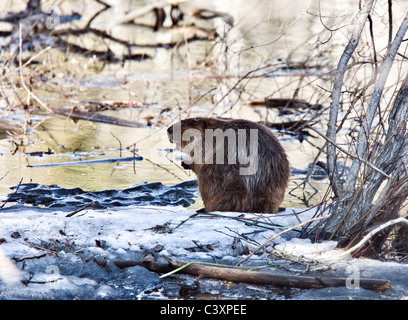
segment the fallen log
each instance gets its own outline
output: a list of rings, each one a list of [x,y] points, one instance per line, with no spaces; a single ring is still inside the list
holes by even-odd
[[[323,106],[319,104],[311,104],[304,100],[299,99],[281,98],[266,98],[262,100],[252,100],[247,102],[247,105],[252,106],[264,106],[267,108],[282,108],[301,109],[305,109],[320,110],[324,107]]]
[[[306,120],[296,120],[294,121],[279,122],[275,122],[259,121],[258,123],[262,124],[267,127],[270,128],[278,130],[291,131],[301,131],[305,129],[309,128],[308,121]]]
[[[279,122],[274,123],[265,121],[259,121],[258,123],[262,124],[269,128],[277,130],[283,131],[287,134],[292,135],[304,135],[316,138],[317,137],[313,135],[306,129],[310,129],[309,121],[305,120],[297,120],[293,121]]]
[[[181,273],[204,278],[209,278],[234,282],[240,282],[259,285],[272,285],[278,287],[291,287],[305,289],[316,289],[328,287],[345,287],[351,279],[340,277],[335,278],[325,277],[290,275],[280,273],[253,271],[244,269],[222,266],[214,266],[191,263],[186,265],[185,263],[170,260],[169,263],[155,263],[157,262],[146,263],[135,260],[130,260],[126,261],[115,261],[113,262],[117,267],[122,268],[136,266],[141,266],[151,271],[158,273],[167,273],[175,270],[178,268],[186,266],[177,272]],[[365,289],[382,292],[391,287],[389,280],[368,278],[359,278],[359,286]]]
[[[109,116],[93,112],[86,112],[78,110],[75,108],[70,109],[66,108],[53,107],[52,109],[53,113],[65,116],[75,120],[84,120],[111,124],[121,126],[140,128],[148,127],[147,125],[132,121],[111,116]]]

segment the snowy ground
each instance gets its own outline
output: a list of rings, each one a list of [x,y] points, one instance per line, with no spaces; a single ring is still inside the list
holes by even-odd
[[[181,207],[141,207],[131,206],[111,209],[85,210],[66,218],[67,212],[48,208],[37,208],[18,205],[0,211],[1,218],[0,231],[0,249],[2,254],[9,257],[18,270],[21,281],[7,284],[4,278],[0,283],[0,299],[167,299],[183,297],[181,289],[194,291],[193,298],[212,297],[280,299],[284,298],[297,299],[404,299],[408,285],[408,265],[362,259],[333,259],[340,252],[335,248],[336,242],[313,244],[308,240],[293,238],[297,232],[289,233],[271,242],[270,247],[288,252],[295,256],[324,259],[334,270],[326,271],[325,275],[338,272],[344,275],[353,273],[359,276],[389,279],[393,287],[382,294],[359,288],[333,288],[306,290],[295,289],[285,290],[242,284],[229,288],[214,280],[200,280],[199,288],[192,277],[171,278],[159,279],[159,275],[141,267],[117,268],[112,261],[117,260],[141,260],[148,251],[162,261],[161,255],[179,261],[209,261],[224,264],[234,264],[244,258],[248,244],[254,249],[272,235],[284,230],[280,228],[269,230],[232,219],[232,217],[246,217],[248,221],[261,220],[284,227],[295,225],[312,217],[313,210],[298,213],[297,218],[290,209],[277,215],[259,216],[252,214],[222,213],[223,217],[196,215],[194,211]],[[268,262],[266,255],[254,255],[245,264],[264,264]],[[295,268],[284,261],[287,268]]]

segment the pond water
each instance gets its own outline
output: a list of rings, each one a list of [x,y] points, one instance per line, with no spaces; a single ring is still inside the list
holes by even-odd
[[[316,127],[325,132],[325,115],[307,111],[282,115],[275,109],[247,105],[250,100],[262,100],[267,97],[300,99],[327,107],[330,101],[330,76],[328,72],[334,68],[347,38],[351,19],[358,9],[358,1],[293,1],[289,3],[275,0],[250,2],[244,1],[181,1],[180,8],[184,14],[185,26],[172,27],[167,18],[157,32],[146,26],[156,23],[152,13],[138,16],[133,24],[120,24],[129,12],[149,6],[149,1],[131,1],[109,2],[110,8],[104,8],[100,3],[91,0],[65,1],[55,7],[48,1],[43,1],[41,8],[44,13],[53,8],[57,10],[61,19],[48,35],[24,39],[22,57],[30,57],[50,46],[35,58],[33,63],[23,69],[23,76],[36,96],[49,107],[80,107],[91,102],[107,104],[117,100],[122,103],[120,108],[110,108],[100,113],[149,125],[145,128],[134,128],[90,121],[70,119],[30,105],[24,110],[27,92],[17,84],[20,78],[17,65],[8,65],[5,52],[3,66],[8,78],[2,80],[0,104],[2,117],[29,126],[26,135],[7,137],[0,141],[0,194],[4,199],[12,187],[21,181],[94,191],[126,188],[137,183],[159,181],[166,185],[193,179],[195,175],[180,168],[181,153],[171,151],[174,146],[167,139],[166,128],[179,119],[192,116],[217,116],[275,122],[303,119],[314,119]],[[287,152],[294,172],[283,207],[301,207],[318,203],[324,196],[327,189],[327,180],[311,179],[304,192],[299,188],[290,193],[303,179],[309,164],[313,162],[324,142],[321,138],[286,134],[279,131],[275,131]],[[90,26],[131,44],[128,48],[119,42],[88,33],[78,35],[63,31],[60,36],[64,41],[92,50],[88,55],[77,53],[61,47],[52,36],[52,32],[84,27],[92,19]],[[134,147],[144,161],[53,167],[36,167],[36,165],[69,161],[133,156]],[[18,41],[19,30],[16,24],[4,22],[1,27],[12,34],[0,40],[6,52],[19,54]],[[116,58],[130,53],[150,58],[109,63],[91,53],[109,49]],[[2,2],[2,14],[24,10],[26,1]],[[192,13],[203,8],[216,17],[212,19],[203,19]],[[331,32],[328,27],[342,27],[342,32]],[[71,16],[72,22],[63,23],[62,16]],[[135,103],[130,107],[122,107],[126,102]],[[202,206],[199,198],[193,208]],[[208,30],[214,31],[219,35],[213,37]],[[30,103],[36,105],[35,99],[31,98]],[[73,17],[74,13],[80,15],[78,19]],[[33,51],[26,51],[30,44]]]

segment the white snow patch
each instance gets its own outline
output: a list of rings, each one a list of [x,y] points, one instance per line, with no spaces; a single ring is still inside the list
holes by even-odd
[[[293,210],[274,215],[264,215],[223,212],[215,213],[221,217],[208,216],[192,217],[195,212],[183,207],[127,207],[118,209],[102,210],[87,210],[70,217],[66,217],[67,213],[62,211],[39,210],[30,208],[14,210],[6,210],[1,212],[0,238],[4,238],[1,248],[6,256],[11,257],[38,254],[39,251],[35,244],[56,241],[62,243],[69,241],[80,247],[85,247],[96,254],[104,252],[104,248],[99,248],[96,241],[103,242],[109,248],[118,253],[124,253],[128,250],[133,251],[148,248],[152,248],[159,244],[164,246],[163,254],[176,258],[188,255],[189,259],[199,259],[211,256],[224,257],[234,254],[231,248],[234,238],[246,233],[250,239],[260,244],[283,229],[269,230],[248,224],[254,221],[262,221],[284,227],[298,224],[300,220],[307,220],[313,216],[315,210],[304,211],[296,217]],[[293,239],[292,246],[289,241],[284,241],[284,246],[304,250],[309,246],[313,252],[320,248],[303,240]],[[214,250],[209,253],[203,252],[191,252],[187,250],[198,245],[211,245]],[[171,233],[154,230],[158,226],[167,226],[168,230],[172,229]],[[235,218],[246,219],[247,223],[233,219]],[[21,236],[17,238],[11,235],[17,232]],[[256,244],[252,241],[251,248],[256,248]],[[276,243],[284,240],[277,238]]]
[[[289,241],[278,244],[274,247],[277,249],[298,257],[304,257],[315,260],[323,261],[331,257],[335,257],[339,251],[343,253],[343,250],[336,250],[337,242],[335,241],[326,241],[319,243],[313,243],[308,239],[302,239],[294,238]]]

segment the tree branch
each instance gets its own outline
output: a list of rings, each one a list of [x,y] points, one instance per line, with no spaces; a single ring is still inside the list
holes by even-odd
[[[365,3],[363,8],[358,15],[358,22],[346,47],[339,61],[339,62],[333,84],[332,95],[332,102],[330,108],[327,136],[327,137],[336,144],[337,122],[337,116],[339,112],[339,107],[344,76],[347,70],[347,66],[350,59],[359,42],[361,34],[364,28],[365,24],[373,6],[374,0],[370,0]],[[332,187],[336,195],[340,195],[343,191],[339,177],[336,168],[336,157],[335,146],[332,144],[327,144],[327,162],[329,175],[331,175],[331,179],[333,182]]]
[[[362,122],[362,126],[357,139],[357,148],[356,153],[359,158],[362,158],[368,154],[367,149],[368,137],[373,120],[381,98],[384,87],[399,47],[408,28],[408,13],[407,13],[395,37],[380,69],[378,79],[375,85],[373,93],[367,109],[365,118]],[[349,175],[346,181],[345,185],[348,190],[353,190],[358,177],[358,173],[360,169],[361,161],[354,160],[351,166]]]
[[[373,169],[381,174],[388,179],[389,179],[392,177],[383,171],[370,162],[366,160],[361,158],[357,155],[355,155],[349,152],[337,144],[326,136],[317,130],[312,127],[308,128],[310,129],[318,134],[322,137],[328,142],[334,146],[342,152],[346,154],[354,159],[356,159],[371,167]]]
[[[396,224],[403,223],[408,224],[408,219],[407,221],[406,216],[391,220],[381,225],[374,229],[365,236],[364,235],[363,239],[354,246],[337,256],[337,258],[343,258],[347,256],[363,246],[366,243],[376,234],[381,231],[391,226]]]
[[[340,277],[321,277],[292,275],[288,274],[271,272],[265,272],[246,270],[234,267],[218,266],[211,266],[206,264],[194,263],[187,264],[180,262],[170,260],[168,264],[164,263],[144,263],[141,261],[114,261],[115,265],[120,268],[136,266],[141,266],[151,271],[161,273],[167,273],[179,268],[179,273],[187,274],[204,278],[209,278],[228,281],[239,282],[261,285],[273,285],[279,287],[293,287],[305,289],[332,287],[339,287],[346,286],[349,279]],[[389,281],[381,279],[361,278],[359,281],[359,285],[364,288],[381,292],[391,287]]]

